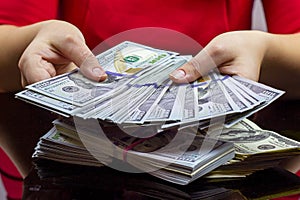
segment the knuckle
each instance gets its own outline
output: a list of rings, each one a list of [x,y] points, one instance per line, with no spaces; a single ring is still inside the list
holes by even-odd
[[[216,57],[218,57],[222,55],[226,52],[226,46],[222,44],[218,43],[213,43],[207,51],[208,55],[213,58]]]
[[[23,54],[19,59],[18,64],[18,68],[21,70],[23,70],[25,67],[28,60],[26,56],[26,55]]]
[[[91,54],[91,53],[87,47],[84,42],[77,37],[71,34],[67,34],[69,35],[65,35],[64,41],[66,45],[67,47],[68,45],[68,51],[70,55],[74,55],[76,57],[80,60],[84,60],[92,55]]]

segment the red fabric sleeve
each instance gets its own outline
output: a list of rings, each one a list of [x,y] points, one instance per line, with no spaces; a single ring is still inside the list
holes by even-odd
[[[272,33],[285,34],[299,32],[300,30],[300,1],[298,0],[264,0],[263,3],[265,13],[266,17],[267,27],[268,25],[268,31]]]
[[[15,25],[19,26],[26,25],[40,21],[57,18],[58,14],[58,5],[59,1],[57,0],[48,0],[44,1],[36,0],[21,0],[23,1],[17,0],[0,0],[0,24],[8,24]]]
[[[6,191],[7,193],[7,197],[9,197],[11,199],[21,199],[22,197],[22,187],[23,183],[22,178],[19,172],[15,166],[6,154],[0,147],[0,170],[3,174],[0,173],[0,175]]]

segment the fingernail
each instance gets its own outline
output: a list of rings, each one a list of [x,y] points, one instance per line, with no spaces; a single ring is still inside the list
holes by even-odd
[[[94,76],[98,77],[102,77],[104,74],[103,70],[102,70],[98,68],[93,68],[92,71]]]
[[[173,76],[175,79],[180,79],[184,77],[186,76],[184,75],[186,75],[184,70],[178,69],[180,70],[176,70],[169,75]]]

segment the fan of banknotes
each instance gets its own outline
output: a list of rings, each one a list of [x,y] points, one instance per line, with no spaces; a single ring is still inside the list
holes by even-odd
[[[143,125],[154,125],[162,130],[178,126],[184,127],[197,123],[204,128],[210,123],[210,119],[221,116],[226,117],[226,126],[229,127],[246,117],[263,108],[282,95],[283,91],[237,76],[224,76],[214,71],[192,83],[186,84],[175,84],[168,78],[171,72],[191,59],[191,56],[184,56],[174,52],[154,48],[136,43],[126,41],[98,55],[97,58],[108,74],[107,80],[103,82],[94,82],[86,78],[77,70],[27,86],[26,90],[17,93],[16,97],[25,101],[55,112],[63,116],[74,116],[86,119],[90,118],[108,121],[126,126]]]
[[[187,84],[175,84],[169,78],[170,73],[190,60],[191,56],[154,48],[136,43],[125,41],[98,55],[97,59],[106,71],[108,78],[103,82],[93,82],[82,75],[80,69],[26,86],[26,90],[16,93],[17,98],[57,113],[62,117],[54,122],[54,127],[39,142],[33,157],[50,159],[62,162],[95,166],[113,165],[117,160],[158,177],[178,184],[185,185],[206,174],[230,160],[234,157],[234,146],[232,142],[204,136],[197,135],[198,128],[203,130],[216,121],[211,119],[224,118],[225,127],[230,127],[257,111],[263,108],[284,94],[283,91],[237,76],[224,76],[213,70],[206,76],[194,82]],[[104,130],[105,134],[99,138],[99,130]],[[193,128],[197,126],[196,130],[188,130]]]

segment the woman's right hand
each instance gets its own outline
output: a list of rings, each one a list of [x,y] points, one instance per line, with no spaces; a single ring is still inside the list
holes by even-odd
[[[25,50],[19,61],[19,68],[21,72],[23,86],[55,76],[79,67],[82,73],[88,78],[95,81],[101,81],[105,80],[107,76],[95,57],[86,44],[83,36],[79,29],[78,29],[73,25],[67,22],[56,20],[48,20],[50,21],[39,22],[41,23],[39,31]]]

